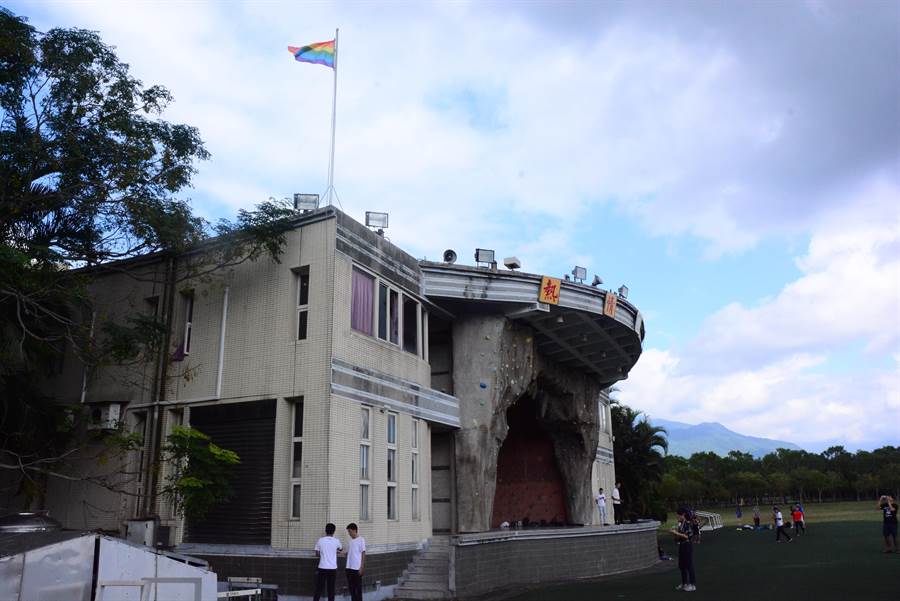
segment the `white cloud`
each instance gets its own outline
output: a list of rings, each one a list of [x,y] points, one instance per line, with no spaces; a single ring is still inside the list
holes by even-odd
[[[861,346],[873,362],[898,351],[900,243],[898,234],[900,82],[894,74],[899,5],[859,3],[753,4],[738,12],[720,3],[639,3],[412,4],[48,2],[53,19],[38,26],[78,26],[98,30],[144,82],[166,84],[177,99],[165,117],[198,126],[214,158],[200,167],[193,195],[210,218],[250,206],[268,197],[324,190],[330,137],[331,70],[292,62],[285,46],[329,39],[334,23],[341,23],[336,182],[344,210],[359,217],[365,209],[390,211],[392,240],[416,255],[436,258],[444,248],[495,247],[501,256],[518,254],[530,270],[552,270],[602,254],[602,223],[595,243],[575,239],[574,231],[597,204],[612,203],[653,235],[703,240],[708,258],[749,250],[761,240],[784,235],[810,237],[797,265],[803,274],[770,299],[732,303],[710,316],[691,344],[646,351],[623,388],[636,407],[677,419],[718,419],[749,433],[807,441],[844,436],[849,440],[885,440],[891,432],[861,409],[869,404],[897,408],[898,371],[881,368],[825,374],[837,353]]]
[[[689,422],[718,421],[741,433],[787,440],[816,447],[829,440],[854,448],[900,443],[900,215],[897,203],[900,187],[895,180],[879,176],[865,183],[841,208],[820,217],[805,253],[796,262],[804,273],[775,296],[748,307],[736,302],[709,316],[696,338],[679,350],[647,349],[621,388],[623,401],[655,416]],[[848,358],[871,367],[847,369],[830,364]]]

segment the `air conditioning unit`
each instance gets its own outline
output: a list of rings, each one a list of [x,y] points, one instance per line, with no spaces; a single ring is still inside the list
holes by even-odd
[[[118,428],[121,417],[121,409],[122,405],[119,403],[107,403],[94,405],[90,413],[90,418],[87,426],[89,430],[114,430]]]

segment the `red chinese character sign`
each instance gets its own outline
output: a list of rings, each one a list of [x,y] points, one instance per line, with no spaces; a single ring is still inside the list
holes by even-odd
[[[561,280],[543,275],[539,292],[539,302],[558,305],[559,303]]]
[[[605,316],[615,318],[617,302],[617,296],[610,291],[607,291],[606,294],[603,312]]]

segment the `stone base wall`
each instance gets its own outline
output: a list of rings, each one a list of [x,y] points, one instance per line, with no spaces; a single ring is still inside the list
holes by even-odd
[[[234,555],[209,555],[194,553],[193,556],[201,558],[209,562],[211,570],[216,572],[218,581],[223,582],[229,577],[261,577],[263,584],[277,584],[279,598],[296,598],[301,599],[312,598],[315,586],[317,559],[312,557]],[[366,599],[378,598],[377,592],[381,589],[394,586],[417,552],[411,550],[386,553],[371,554],[367,553],[363,586]],[[344,571],[346,558],[338,558],[338,572],[336,580],[336,590],[338,598],[343,596],[349,599]]]
[[[457,599],[474,599],[494,593],[523,587],[592,578],[649,567],[658,561],[657,544],[658,521],[617,526],[562,529],[516,530],[465,535],[454,538],[451,545],[451,581],[455,582]]]

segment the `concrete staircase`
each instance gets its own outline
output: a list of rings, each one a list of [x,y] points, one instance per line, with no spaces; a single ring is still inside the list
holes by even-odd
[[[452,599],[449,587],[449,536],[434,536],[429,542],[428,546],[415,556],[395,589],[395,599],[405,600]]]

